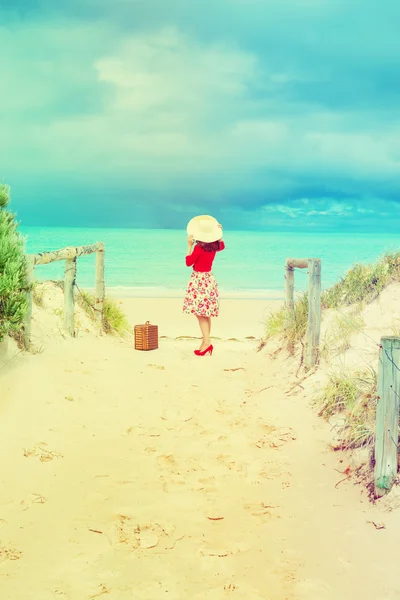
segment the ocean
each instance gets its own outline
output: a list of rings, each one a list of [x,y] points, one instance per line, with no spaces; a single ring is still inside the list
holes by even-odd
[[[217,255],[214,265],[214,272],[220,285],[221,296],[270,299],[283,297],[285,258],[290,257],[301,258],[310,257],[322,259],[322,285],[325,290],[336,282],[356,263],[371,263],[388,250],[400,248],[400,235],[352,234],[280,233],[224,231],[226,250]],[[31,227],[21,227],[20,231],[26,238],[26,252],[31,253],[60,249],[67,246],[83,245],[101,241],[105,242],[106,285],[114,295],[151,297],[166,296],[179,296],[186,287],[190,272],[185,263],[187,244],[186,231],[161,230]],[[78,259],[77,285],[88,290],[94,288],[95,270],[95,256],[83,256]],[[62,279],[65,263],[61,262],[36,267],[37,280]],[[307,284],[307,275],[305,271],[295,271],[295,291],[305,291]]]

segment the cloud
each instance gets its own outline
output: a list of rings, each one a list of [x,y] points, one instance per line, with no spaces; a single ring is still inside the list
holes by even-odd
[[[49,199],[76,204],[76,219],[84,197],[88,215],[99,198],[111,197],[123,216],[141,210],[154,225],[159,214],[164,223],[180,214],[185,219],[189,209],[230,211],[232,223],[240,213],[252,224],[251,213],[289,219],[349,218],[348,206],[358,206],[358,217],[367,219],[381,202],[399,202],[400,124],[396,117],[400,95],[395,58],[400,51],[396,25],[400,12],[398,2],[388,0],[384,11],[370,0],[359,5],[338,0],[291,0],[283,5],[270,1],[226,0],[191,3],[182,0],[137,2],[94,0],[59,2],[28,0],[3,1],[0,11],[0,123],[3,142],[0,146],[0,174],[10,182],[22,214],[32,216],[32,198],[40,209],[50,211],[54,218],[65,213]],[[369,205],[369,197],[378,198],[376,206]],[[307,213],[300,206],[308,198]],[[144,210],[143,205],[150,202],[153,208]]]

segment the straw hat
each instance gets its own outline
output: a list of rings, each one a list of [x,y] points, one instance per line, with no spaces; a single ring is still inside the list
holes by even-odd
[[[189,223],[187,229],[188,235],[192,235],[196,241],[207,243],[212,243],[222,238],[222,231],[217,220],[211,216],[205,215],[201,215],[193,218]]]

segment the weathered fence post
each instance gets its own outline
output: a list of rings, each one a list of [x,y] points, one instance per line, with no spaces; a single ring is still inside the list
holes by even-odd
[[[105,287],[104,282],[104,242],[98,242],[95,244],[76,247],[67,247],[60,250],[48,252],[44,252],[26,256],[27,268],[26,281],[29,286],[34,283],[34,266],[48,264],[55,261],[65,260],[66,264],[64,286],[64,327],[72,336],[75,334],[74,325],[75,290],[76,278],[77,258],[81,256],[91,254],[97,252],[96,271],[96,319],[98,323],[102,324],[102,313],[104,306]],[[24,342],[26,349],[30,346],[32,309],[33,292],[27,292],[28,307],[25,318],[24,335]]]
[[[103,313],[104,307],[105,289],[104,272],[105,258],[105,254],[104,243],[101,248],[97,251],[96,256],[96,277],[95,300],[95,309],[96,321],[99,326],[102,326]]]
[[[400,337],[386,337],[381,339],[381,347],[379,359],[378,380],[378,394],[376,416],[375,466],[374,480],[375,484],[375,496],[379,498],[389,492],[397,475],[398,463],[399,404],[400,386]]]
[[[309,309],[308,319],[307,342],[306,367],[310,368],[317,364],[319,357],[319,350],[321,323],[321,259],[308,259],[309,279],[309,289],[308,293]]]
[[[285,269],[285,303],[287,311],[294,311],[294,269],[291,263],[291,259],[287,259]]]
[[[34,271],[35,259],[33,255],[26,255],[26,284],[29,289],[26,294],[28,304],[24,322],[23,339],[25,349],[28,350],[31,345],[31,323],[32,319],[33,299],[33,287],[35,280]]]
[[[75,332],[75,324],[74,320],[75,306],[75,287],[76,281],[77,259],[76,257],[66,260],[64,286],[64,327],[71,336],[74,336]]]

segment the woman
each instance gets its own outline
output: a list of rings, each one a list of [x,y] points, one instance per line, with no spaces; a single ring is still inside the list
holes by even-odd
[[[212,317],[218,317],[219,311],[219,292],[217,282],[212,272],[213,261],[217,252],[224,250],[225,245],[222,239],[222,227],[213,217],[201,216],[191,220],[188,226],[188,250],[185,263],[189,267],[193,266],[193,270],[184,300],[183,311],[189,314],[193,314],[197,317],[202,335],[202,342],[199,349],[193,352],[198,356],[212,355],[213,349],[210,339]]]

